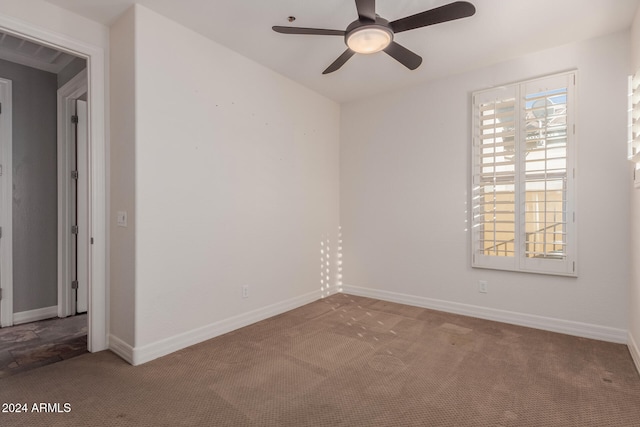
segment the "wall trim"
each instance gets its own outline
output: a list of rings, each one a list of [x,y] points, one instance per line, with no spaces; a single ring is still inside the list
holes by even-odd
[[[33,322],[41,320],[53,318],[58,316],[58,305],[26,311],[19,312],[13,314],[13,324],[15,325],[25,323]]]
[[[133,365],[136,366],[185,348],[263,320],[321,299],[322,295],[318,290],[261,308],[216,322],[146,345],[132,348],[114,337],[114,348],[110,347],[114,352]],[[128,353],[130,347],[132,354]]]
[[[640,375],[640,350],[637,344],[634,339],[634,338],[630,331],[628,334],[628,340],[627,345],[637,370]]]
[[[110,334],[108,337],[108,348],[114,353],[123,359],[130,364],[133,364],[133,347],[128,344],[119,338],[115,336]]]
[[[628,336],[627,330],[614,328],[591,324],[560,319],[521,313],[441,300],[386,291],[348,285],[343,285],[343,293],[367,297],[414,306],[500,322],[582,337],[587,338],[623,344],[627,344]]]

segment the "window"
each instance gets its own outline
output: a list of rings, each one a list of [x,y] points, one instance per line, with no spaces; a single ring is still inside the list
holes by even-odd
[[[634,76],[629,76],[628,111],[628,159],[634,163],[634,188],[640,188],[640,70],[638,70]]]
[[[473,93],[472,216],[472,266],[477,267],[576,276],[575,173],[575,104],[574,97],[576,73],[571,72]]]

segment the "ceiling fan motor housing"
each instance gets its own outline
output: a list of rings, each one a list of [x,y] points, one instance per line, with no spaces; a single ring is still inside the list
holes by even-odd
[[[393,41],[394,33],[389,23],[387,20],[376,15],[376,21],[364,20],[357,20],[351,23],[346,29],[344,39],[346,45],[351,49],[357,52],[366,54],[370,53],[374,53],[384,49]],[[372,50],[360,50],[356,47],[359,38],[366,39],[370,42],[370,37],[373,36],[381,39],[379,48]]]

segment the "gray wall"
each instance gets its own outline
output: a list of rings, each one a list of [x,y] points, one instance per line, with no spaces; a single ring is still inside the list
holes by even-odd
[[[0,77],[12,80],[13,104],[13,241],[14,313],[57,305],[57,126],[57,75],[28,67],[0,60]]]

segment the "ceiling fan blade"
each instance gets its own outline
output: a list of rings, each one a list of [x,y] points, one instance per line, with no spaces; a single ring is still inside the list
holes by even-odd
[[[273,26],[272,29],[276,32],[286,34],[314,35],[325,35],[344,36],[346,31],[340,30],[321,29],[311,28],[294,27],[280,26]]]
[[[394,41],[383,51],[411,70],[414,70],[420,66],[422,62],[422,58],[418,55],[402,46]]]
[[[376,17],[375,8],[375,0],[356,0],[356,6],[360,20],[368,20],[375,21]]]
[[[355,52],[350,49],[347,49],[344,53],[337,58],[328,68],[324,70],[322,74],[327,74],[335,71],[342,67],[355,53]]]
[[[440,23],[454,20],[474,15],[476,11],[474,4],[464,1],[458,1],[446,5],[423,12],[407,17],[399,19],[390,23],[392,30],[396,33]]]

